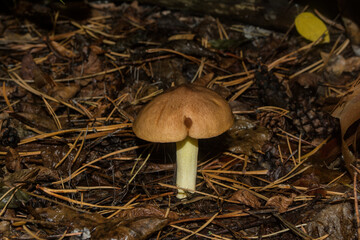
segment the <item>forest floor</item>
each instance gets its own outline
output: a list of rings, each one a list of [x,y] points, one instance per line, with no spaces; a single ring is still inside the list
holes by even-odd
[[[0,79],[2,83],[0,90],[0,236],[4,239],[287,239],[358,239],[359,218],[357,198],[359,189],[358,168],[356,158],[360,148],[356,141],[360,115],[359,86],[360,58],[356,56],[341,22],[327,21],[330,42],[312,41],[304,39],[293,26],[286,32],[278,32],[247,25],[230,23],[211,16],[201,16],[132,2],[119,5],[108,3],[92,3],[77,7],[78,15],[67,15],[53,10],[49,5],[20,1],[17,12],[1,13],[0,18]],[[150,143],[137,138],[132,130],[132,123],[143,106],[157,96],[172,87],[183,83],[190,83],[205,86],[215,91],[229,102],[235,121],[231,129],[215,138],[200,140],[196,191],[184,199],[176,198],[175,168],[175,145],[171,143]]]

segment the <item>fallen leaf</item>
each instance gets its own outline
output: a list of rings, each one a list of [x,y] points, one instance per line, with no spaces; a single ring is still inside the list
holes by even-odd
[[[355,141],[355,136],[357,131],[349,131],[349,129],[353,129],[354,125],[360,118],[360,85],[355,87],[352,93],[344,97],[332,114],[332,116],[339,118],[340,122],[341,133],[342,139],[342,151],[344,158],[346,168],[350,173],[354,172],[351,166],[356,160],[356,159],[352,152],[349,150],[349,146]]]
[[[60,100],[67,101],[75,96],[80,89],[80,86],[76,84],[72,84],[72,85],[65,86],[63,85],[59,85],[53,88],[54,89],[50,92],[49,92],[51,96],[55,98]]]
[[[261,204],[257,197],[254,195],[249,191],[245,189],[242,189],[237,191],[231,196],[230,200],[236,201],[240,201],[238,202],[257,209],[261,206]]]
[[[91,51],[98,55],[101,54],[103,54],[107,52],[102,48],[99,46],[95,45],[91,45],[88,47],[92,50]]]
[[[76,155],[76,151],[70,151],[70,153],[68,153],[70,149],[71,148],[67,145],[51,145],[49,144],[42,149],[41,152],[42,163],[44,167],[54,170],[56,165],[68,154],[68,155],[62,163],[55,169],[58,173],[58,175],[66,174],[67,170],[72,166],[72,163]],[[82,154],[78,155],[78,160],[82,161]]]
[[[21,75],[24,80],[34,80],[35,84],[37,88],[40,88],[46,85],[51,85],[52,87],[56,85],[54,81],[50,78],[50,76],[44,73],[37,65],[33,59],[32,54],[28,54],[23,57],[22,61],[21,70]]]
[[[296,195],[294,194],[292,194],[290,198],[285,197],[280,195],[274,196],[268,199],[267,204],[266,202],[265,206],[270,206],[274,207],[279,210],[277,211],[280,213],[286,212],[288,208],[292,203]]]
[[[272,137],[268,129],[260,126],[256,126],[255,122],[249,120],[244,117],[239,117],[235,122],[228,132],[230,137],[232,138],[229,144],[229,149],[230,151],[238,154],[243,153],[250,156],[254,154],[255,151],[260,151],[262,147],[265,143],[267,141]]]
[[[214,74],[215,73],[211,72],[207,74],[202,76],[194,81],[193,84],[206,87],[211,80],[213,79]]]
[[[109,221],[103,224],[96,226],[95,231],[91,234],[91,239],[114,240],[142,240],[149,239],[147,238],[155,232],[160,230],[167,225],[168,221],[167,219],[162,218],[148,217],[141,218],[125,221]]]
[[[305,73],[301,74],[297,77],[296,78],[291,80],[290,87],[291,88],[294,83],[297,83],[302,87],[306,89],[311,88],[317,88],[321,82],[322,81],[322,77],[317,74],[313,73]]]
[[[355,57],[351,57],[347,59],[346,58],[346,62],[344,70],[346,72],[351,72],[349,73],[357,71],[360,69],[360,57],[354,56]]]
[[[67,101],[76,95],[80,91],[80,87],[77,83],[69,85],[64,85],[61,83],[56,83],[49,75],[44,73],[36,64],[31,55],[32,54],[28,54],[23,57],[22,64],[21,72],[22,76],[25,80],[30,79],[34,80],[36,87],[40,89],[49,95],[59,100]],[[61,104],[51,101],[50,104],[55,112]]]
[[[36,166],[31,168],[31,169],[36,170],[38,170],[38,173],[36,177],[36,181],[39,182],[49,182],[56,181],[60,180],[59,173],[59,171],[54,170],[47,167],[39,166]]]
[[[102,224],[105,220],[105,218],[99,214],[95,213],[85,212],[79,212],[69,208],[60,206],[49,206],[51,207],[40,208],[36,208],[35,211],[42,219],[50,222],[54,222],[59,224],[59,226],[70,227],[81,230],[85,228],[92,229],[96,225]]]
[[[336,76],[340,76],[345,70],[347,62],[346,61],[344,57],[340,55],[335,55],[329,56],[329,54],[327,53],[321,52],[321,56],[324,62],[327,62],[325,69],[327,72],[332,74]]]
[[[22,169],[21,166],[21,160],[22,160],[19,154],[15,149],[11,148],[9,148],[9,152],[7,154],[5,158],[6,164],[5,164],[8,171],[11,172],[19,171]]]
[[[34,113],[30,113],[21,112],[17,113],[10,113],[10,116],[16,119],[25,124],[43,131],[55,130],[59,130],[58,129],[53,119],[45,115],[41,115]]]
[[[74,70],[74,75],[77,77],[85,75],[88,75],[100,72],[102,71],[102,66],[101,62],[98,57],[96,53],[92,51],[91,50],[87,60],[82,63],[81,65],[77,66]],[[80,84],[78,85],[85,86],[90,82],[93,80],[91,79],[84,79],[86,80],[81,80],[75,81]],[[95,77],[95,79],[99,80],[103,78],[105,76],[98,76],[100,77]]]
[[[3,183],[8,186],[12,186],[11,187],[16,185],[16,183],[23,182],[27,182],[34,181],[36,177],[39,170],[37,169],[20,169],[22,170],[12,173],[8,173],[3,176]]]
[[[314,209],[312,216],[307,217],[312,220],[305,225],[306,232],[310,235],[315,238],[321,238],[322,236],[329,235],[326,239],[329,240],[344,240],[355,239],[356,233],[356,228],[354,225],[354,211],[351,202],[343,202],[338,204],[326,204],[324,209]]]
[[[49,95],[59,100],[66,102],[71,99],[80,91],[80,87],[77,83],[69,85],[66,86],[60,83],[59,83],[55,86],[47,90],[48,94]],[[54,111],[56,111],[62,104],[51,101],[50,104]]]
[[[349,18],[343,16],[342,18],[344,25],[346,29],[347,35],[349,37],[353,44],[358,45],[360,44],[360,29],[358,25],[352,20]]]
[[[26,203],[30,198],[30,196],[26,193],[20,189],[13,188],[16,190],[16,191],[10,203],[8,203],[13,193],[14,192],[11,192],[5,196],[4,194],[10,190],[12,188],[18,185],[19,182],[35,181],[34,180],[38,172],[38,170],[28,169],[21,169],[16,172],[12,173],[6,173],[3,177],[0,182],[0,196],[2,196],[2,199],[0,201],[0,208],[2,208],[7,204],[8,204],[7,208],[16,208]]]
[[[0,183],[0,196],[2,196],[2,198],[0,201],[0,206],[1,210],[4,206],[7,206],[7,208],[18,208],[18,207],[23,205],[30,200],[31,197],[26,193],[20,189],[17,189],[15,188],[6,195],[5,195],[10,189],[10,187],[2,185],[2,183]],[[14,195],[12,198],[12,194],[14,193]],[[14,192],[15,190],[15,194]]]
[[[128,219],[142,217],[155,217],[164,218],[166,213],[166,211],[155,207],[156,206],[148,205],[144,207],[138,207],[133,209],[123,210],[116,216],[124,219]],[[166,218],[168,218],[172,220],[176,220],[180,217],[174,212],[170,211]]]
[[[303,12],[298,15],[295,19],[295,26],[299,34],[306,39],[311,41],[313,42],[323,37],[323,39],[320,43],[328,43],[330,42],[330,38],[329,33],[325,24],[317,17],[312,13],[308,12]]]
[[[296,180],[296,181],[291,185],[304,187],[309,188],[306,190],[306,194],[309,195],[319,196],[326,197],[326,191],[320,184],[320,178],[316,175],[312,173],[310,174],[302,175],[302,177],[301,178]],[[321,171],[323,172],[325,171],[325,174],[329,174],[325,170]]]
[[[141,216],[133,218],[125,219],[118,217],[111,219],[107,219],[100,214],[87,212],[79,212],[69,208],[57,206],[52,206],[54,207],[40,208],[35,209],[36,213],[42,218],[50,222],[57,223],[61,227],[67,228],[72,227],[71,231],[81,232],[88,237],[83,239],[104,239],[102,240],[111,239],[118,240],[122,239],[131,240],[143,240],[148,239],[149,236],[165,227],[169,221],[169,219],[157,217],[145,217]]]
[[[73,59],[71,58],[76,58],[77,56],[74,52],[66,48],[62,45],[58,43],[55,41],[50,41],[51,46],[55,49],[56,53],[57,52],[63,57]]]
[[[4,34],[2,39],[0,39],[0,43],[4,44],[13,43],[13,42],[18,43],[24,43],[28,42],[33,41],[36,39],[32,37],[30,33],[22,34],[15,33],[8,31],[7,30]]]

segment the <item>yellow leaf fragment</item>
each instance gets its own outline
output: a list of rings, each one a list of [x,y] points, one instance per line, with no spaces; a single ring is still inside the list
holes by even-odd
[[[322,20],[321,20],[312,13],[310,12],[303,12],[298,15],[295,19],[295,25],[298,32],[301,36],[308,40],[313,41],[313,42],[318,40],[319,38],[323,38],[323,40],[319,42],[321,43],[328,43],[330,42],[330,38],[329,33],[326,26],[323,22]]]

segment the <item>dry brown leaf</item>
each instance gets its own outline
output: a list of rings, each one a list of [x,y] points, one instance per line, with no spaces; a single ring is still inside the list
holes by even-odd
[[[98,118],[104,116],[106,112],[107,110],[108,112],[109,107],[113,105],[112,104],[108,102],[98,102],[97,105],[97,107],[93,113],[92,111],[92,114],[94,118]]]
[[[22,64],[21,74],[24,79],[33,79],[37,88],[41,88],[42,91],[55,98],[63,101],[67,101],[76,95],[80,89],[80,87],[78,84],[74,84],[67,86],[62,85],[64,84],[59,83],[55,83],[51,77],[43,72],[36,64],[31,55],[32,54],[28,54],[23,57]],[[49,102],[55,112],[61,104],[53,102]]]
[[[230,200],[237,201],[240,203],[244,204],[253,208],[258,208],[262,205],[261,204],[257,197],[254,195],[249,191],[245,189],[242,189],[235,192],[230,199]]]
[[[13,42],[18,43],[24,43],[32,41],[34,41],[35,38],[32,37],[30,33],[22,34],[15,33],[10,31],[6,31],[3,36],[4,37],[0,39],[0,43],[4,44],[13,43]]]
[[[324,62],[328,63],[327,64],[325,68],[327,72],[335,75],[336,76],[340,76],[344,71],[346,65],[346,61],[344,57],[340,55],[335,55],[329,56],[329,54],[327,53],[321,52],[321,56]]]
[[[74,75],[77,77],[85,75],[88,75],[100,72],[102,71],[102,65],[97,55],[94,51],[90,51],[87,61],[84,61],[83,64],[82,64],[78,66],[74,69]],[[88,79],[79,81],[77,82],[82,86],[86,86],[91,80],[92,79]],[[95,79],[99,80],[104,77],[102,76],[98,76],[100,77],[95,77]]]
[[[72,98],[77,94],[80,89],[80,86],[76,84],[73,84],[68,86],[60,85],[58,84],[57,86],[52,89],[49,93],[49,95],[55,98],[60,100],[67,101]]]
[[[59,228],[64,228],[64,230],[70,228],[72,231],[83,232],[84,235],[89,234],[88,239],[117,239],[138,240],[147,239],[150,235],[166,226],[169,220],[164,218],[150,217],[145,217],[141,216],[126,220],[122,218],[107,219],[96,213],[85,213],[76,211],[69,208],[55,206],[53,207],[41,208],[35,209],[36,213],[43,219],[50,222],[57,223]]]
[[[347,129],[355,122],[359,119],[360,119],[360,111],[358,111],[360,104],[360,85],[357,85],[351,93],[344,97],[332,114],[332,116],[339,118],[340,120],[342,134],[344,135]]]
[[[17,172],[21,170],[21,158],[19,154],[15,149],[9,148],[9,152],[7,154],[5,159],[6,163],[6,169],[10,172]]]
[[[51,85],[51,88],[52,87],[56,85],[49,75],[45,74],[36,64],[31,54],[28,54],[23,57],[22,61],[21,70],[21,75],[24,80],[34,80],[35,84],[37,88],[40,88],[46,85]]]
[[[122,211],[116,216],[126,220],[129,219],[141,217],[155,217],[164,218],[166,213],[166,211],[151,205],[148,205],[144,207],[139,207],[132,209]],[[169,212],[168,216],[166,217],[172,220],[176,220],[180,217],[174,212]]]
[[[146,170],[145,168],[144,173],[152,173],[164,171],[173,171],[175,169],[176,165],[175,163],[164,164],[154,163],[147,163]]]
[[[277,208],[280,214],[281,213],[286,212],[288,208],[292,203],[296,195],[294,194],[292,194],[290,198],[285,197],[280,195],[274,196],[268,199],[267,204],[266,202],[265,206],[271,206]]]
[[[323,57],[324,62],[327,62],[326,71],[330,73],[332,73],[337,76],[339,76],[344,72],[351,72],[358,71],[360,68],[360,57],[356,56],[351,57],[347,59],[340,55],[337,55],[331,56],[329,60],[329,54],[325,53],[321,53],[322,59]]]
[[[55,41],[50,41],[51,46],[55,49],[55,51],[61,55],[63,57],[72,59],[70,58],[76,58],[77,56],[74,52],[66,48],[60,44]]]
[[[313,239],[321,239],[322,236],[329,235],[325,240],[341,240],[356,239],[356,232],[355,221],[354,210],[351,202],[346,201],[342,202],[335,204],[325,204],[322,209],[318,206],[314,206],[313,212],[310,212],[311,215],[306,218],[310,220],[305,227],[307,233],[313,237]]]
[[[47,167],[39,166],[34,166],[36,167],[31,167],[32,170],[37,171],[38,171],[38,173],[36,177],[36,181],[40,181],[49,182],[56,181],[60,180],[59,173],[59,171],[51,169]]]
[[[58,129],[52,118],[45,115],[41,115],[34,113],[27,113],[23,112],[21,113],[11,113],[10,115],[15,118],[27,125],[31,126],[43,131],[55,130],[59,130]]]
[[[70,148],[68,145],[48,145],[41,150],[41,154],[42,162],[43,166],[47,168],[54,169],[55,167],[66,155],[69,152]],[[72,164],[77,152],[75,151],[71,151],[68,155],[68,156],[61,165],[57,168],[55,169],[57,170],[59,174],[65,174],[67,170]],[[82,154],[78,155],[78,160],[82,161]]]
[[[104,54],[106,51],[102,48],[99,46],[95,45],[91,45],[88,47],[92,50],[91,51],[98,55],[100,54]]]
[[[292,80],[291,85],[296,82],[297,83],[302,87],[304,88],[308,88],[312,87],[313,88],[317,88],[322,79],[318,74],[312,73],[304,73]]]
[[[96,226],[95,231],[91,235],[91,239],[114,240],[144,240],[149,239],[150,235],[160,230],[167,225],[168,221],[167,219],[161,218],[150,217],[146,218],[139,218],[127,221],[120,221],[118,220],[106,222],[106,223]]]
[[[49,207],[41,208],[35,208],[35,212],[43,219],[50,222],[54,222],[59,224],[59,226],[71,227],[78,229],[80,232],[84,228],[92,229],[93,225],[98,225],[104,222],[106,219],[99,214],[95,213],[85,213],[79,212],[69,208],[57,205]]]
[[[221,68],[226,69],[230,68],[230,67],[239,62],[240,61],[236,58],[223,58],[220,62],[220,64],[219,62]]]
[[[360,29],[358,25],[352,20],[348,18],[343,16],[342,19],[345,26],[347,32],[347,36],[349,37],[353,44],[358,45],[360,44]],[[357,54],[356,50],[355,53]]]
[[[298,179],[291,185],[304,187],[308,188],[306,192],[307,195],[313,195],[317,196],[321,195],[322,197],[326,197],[326,191],[320,184],[320,180],[319,176],[312,173],[311,174],[307,174],[300,176],[302,177]],[[324,171],[323,169],[324,174],[328,174],[328,172],[326,168]]]
[[[16,86],[6,86],[5,93],[9,99],[16,98],[20,98],[24,97],[27,93],[27,91],[18,85],[14,85]],[[0,91],[0,97],[3,97],[3,91]]]
[[[243,153],[250,156],[254,155],[254,152],[260,151],[262,147],[271,137],[271,135],[268,129],[264,127],[258,127],[255,122],[253,122],[246,118],[241,116],[242,117],[238,117],[233,125],[228,132],[232,140],[229,145],[229,150],[234,153],[238,154]]]
[[[353,170],[350,165],[356,161],[355,157],[349,149],[348,146],[352,144],[355,139],[355,135],[356,131],[348,132],[349,129],[353,127],[353,124],[357,122],[360,118],[360,85],[355,87],[352,93],[346,96],[342,99],[341,103],[339,103],[337,108],[333,112],[332,116],[336,117],[340,119],[340,124],[342,140],[342,151],[344,158],[345,164],[349,172],[352,174]]]
[[[8,173],[4,174],[3,178],[1,179],[3,184],[7,186],[11,186],[11,187],[15,186],[20,182],[27,182],[25,181],[31,182],[29,181],[33,182],[35,179],[37,175],[39,170],[37,169],[20,169],[22,170],[12,173]]]
[[[346,64],[344,70],[346,72],[351,72],[358,71],[360,68],[360,57],[354,56],[355,57],[351,57],[347,59],[346,60]]]
[[[206,87],[211,80],[213,79],[214,74],[215,73],[211,72],[207,74],[202,76],[194,81],[193,84],[202,86]]]

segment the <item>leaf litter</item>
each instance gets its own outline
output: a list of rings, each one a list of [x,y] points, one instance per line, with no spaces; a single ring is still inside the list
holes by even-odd
[[[248,32],[255,28],[229,24],[209,16],[196,16],[131,2],[118,5],[95,2],[82,7],[87,14],[70,19],[66,12],[56,13],[53,17],[53,25],[49,26],[34,18],[34,13],[45,19],[52,6],[21,2],[21,7],[31,9],[27,14],[28,20],[10,15],[0,15],[1,21],[7,25],[0,40],[1,62],[0,79],[3,83],[1,92],[0,201],[0,236],[5,239],[195,239],[356,239],[357,197],[357,191],[359,107],[359,59],[355,55],[345,34],[325,25],[311,13],[310,20],[294,20],[297,29],[306,39],[299,38],[296,32],[283,33],[258,29],[252,35]],[[137,139],[131,129],[132,122],[141,108],[150,100],[172,86],[187,82],[209,87],[228,100],[237,122],[230,131],[218,137],[201,141],[198,171],[197,191],[182,202],[176,198],[174,148],[173,144],[153,144]],[[308,26],[318,27],[316,36],[308,36]],[[241,31],[247,28],[246,37]]]

